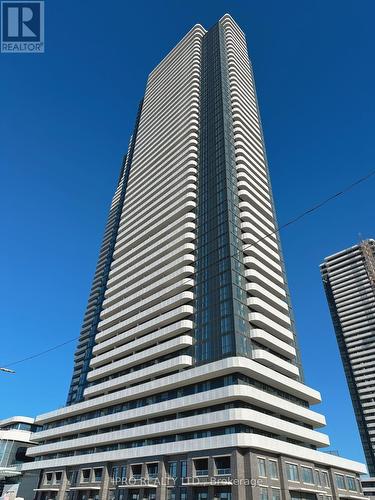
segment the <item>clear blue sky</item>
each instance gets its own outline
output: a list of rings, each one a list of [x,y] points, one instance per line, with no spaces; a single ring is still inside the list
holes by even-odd
[[[279,222],[283,223],[375,167],[374,116],[375,71],[373,61],[375,47],[373,27],[375,8],[374,0],[285,0],[169,1],[54,2],[46,0],[46,53],[42,55],[0,55],[0,83],[1,247],[1,335],[0,366],[78,336],[108,208],[148,73],[196,22],[209,27],[226,12],[230,12],[246,33],[254,68]],[[365,237],[375,237],[373,201],[375,178],[313,215],[283,231],[282,240],[301,346],[307,384],[321,390],[324,402],[319,409],[326,414],[333,449],[355,460],[364,458],[319,274],[319,263],[327,255],[358,242],[359,232]],[[75,342],[38,359],[18,365],[16,375],[0,375],[0,418],[15,414],[35,415],[64,405],[71,374]]]

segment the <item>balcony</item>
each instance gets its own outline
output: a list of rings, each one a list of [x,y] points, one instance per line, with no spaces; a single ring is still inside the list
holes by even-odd
[[[200,470],[196,470],[196,475],[199,476],[208,476],[208,470],[202,469],[198,469]]]
[[[231,475],[231,469],[229,468],[225,468],[221,469],[217,469],[217,475],[223,476],[224,475]]]
[[[218,476],[230,476],[231,474],[231,457],[229,456],[225,456],[223,457],[215,457],[214,462],[215,469],[216,471],[215,475]]]

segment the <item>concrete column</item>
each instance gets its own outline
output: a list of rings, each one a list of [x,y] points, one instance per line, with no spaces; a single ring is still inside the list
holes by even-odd
[[[156,495],[156,500],[166,500],[167,496],[167,485],[166,487],[167,479],[167,461],[168,460],[164,459],[158,462],[158,478],[160,485],[161,486],[157,488]]]
[[[103,475],[102,479],[101,488],[99,492],[99,496],[100,500],[110,500],[112,496],[110,493],[116,490],[109,490],[110,487],[111,489],[114,485],[112,484],[110,475],[111,471],[110,470],[111,464],[106,464],[103,468]]]
[[[194,471],[193,460],[191,457],[187,457],[187,478],[192,478],[194,474]],[[189,486],[187,490],[187,494],[188,500],[193,500],[194,498],[194,487]]]
[[[66,498],[66,492],[68,485],[68,478],[67,473],[65,468],[62,472],[61,482],[60,489],[57,495],[56,500],[65,500]]]
[[[208,472],[208,478],[209,480],[213,477],[215,476],[215,462],[213,457],[208,457],[208,466],[207,464]],[[214,486],[209,486],[208,489],[208,500],[213,500],[214,498]]]
[[[129,480],[131,473],[131,465],[132,464],[126,463],[126,483],[129,484]],[[128,500],[128,498],[129,488],[121,488],[124,500]]]
[[[252,484],[248,487],[249,495],[251,500],[258,500],[259,496],[259,487],[257,483],[259,479],[258,467],[257,458],[256,454],[255,454],[250,451],[247,456],[248,458],[250,473],[250,480],[252,480]]]
[[[336,483],[334,472],[332,469],[328,469],[330,470],[328,471],[330,483],[332,494],[333,499],[337,499],[338,500],[340,498],[339,495],[338,489]]]
[[[285,500],[290,500],[290,495],[288,487],[288,483],[286,466],[285,462],[281,457],[278,461],[279,469],[280,481],[280,485],[282,497]]]
[[[256,479],[252,478],[251,474],[250,453],[251,452],[245,452],[243,456],[244,476],[250,483]],[[251,485],[249,486],[245,486],[245,496],[246,500],[252,500],[253,496],[254,489]],[[232,473],[232,477],[234,477],[234,473]]]
[[[238,481],[238,484],[234,484],[231,489],[232,491],[232,500],[246,500],[246,492],[245,479],[250,479],[251,475],[251,471],[246,469],[244,457],[240,451],[241,450],[234,450],[231,455],[231,471],[232,479]]]

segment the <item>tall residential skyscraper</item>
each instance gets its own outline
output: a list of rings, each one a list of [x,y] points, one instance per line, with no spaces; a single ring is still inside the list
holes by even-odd
[[[365,466],[316,449],[330,444],[327,436],[314,429],[325,426],[325,418],[309,408],[320,401],[320,394],[304,384],[278,237],[274,233],[276,223],[252,71],[243,32],[227,14],[208,31],[197,24],[149,75],[147,86],[114,197],[75,360],[75,367],[67,406],[36,417],[43,430],[34,435],[38,445],[29,452],[37,461],[26,469],[41,469],[38,499],[196,500],[221,499],[310,499],[322,494],[329,498],[360,498],[359,476]]]
[[[370,239],[326,258],[321,265],[321,272],[339,347],[355,412],[361,438],[370,475],[375,477],[375,304],[375,241]]]

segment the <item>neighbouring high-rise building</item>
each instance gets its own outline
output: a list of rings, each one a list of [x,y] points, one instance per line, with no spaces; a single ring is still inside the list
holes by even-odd
[[[342,360],[357,421],[370,476],[375,477],[375,240],[369,239],[326,258],[321,265],[321,273]],[[375,482],[367,479],[364,483],[366,490],[371,496],[375,496]]]
[[[208,31],[196,24],[150,74],[113,200],[76,355],[74,371],[67,406],[36,417],[43,429],[34,436],[38,444],[30,452],[37,462],[24,467],[28,470],[41,470],[36,499],[196,500],[267,499],[359,498],[361,493],[358,477],[366,468],[361,464],[318,450],[330,444],[327,436],[317,430],[326,424],[323,416],[309,408],[320,401],[320,393],[304,384],[276,223],[253,76],[243,32],[227,14]]]

